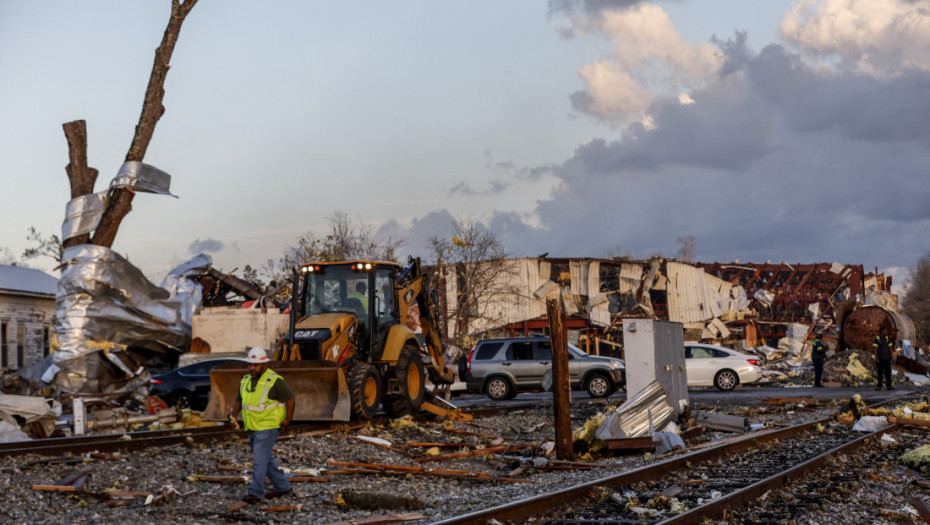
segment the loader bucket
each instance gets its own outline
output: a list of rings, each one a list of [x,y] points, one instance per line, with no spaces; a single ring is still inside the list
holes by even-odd
[[[320,361],[271,361],[270,368],[283,377],[296,396],[294,421],[349,421],[351,413],[351,403],[344,370],[330,362]],[[224,420],[234,404],[243,377],[249,370],[238,363],[219,365],[211,371],[211,391],[207,408],[202,419],[211,420]]]

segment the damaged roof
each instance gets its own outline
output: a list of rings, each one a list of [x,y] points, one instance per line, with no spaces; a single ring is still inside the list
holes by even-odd
[[[55,297],[58,279],[37,269],[12,265],[0,265],[0,294],[17,295],[34,295]]]

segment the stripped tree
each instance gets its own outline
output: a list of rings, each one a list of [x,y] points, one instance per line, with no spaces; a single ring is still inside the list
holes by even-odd
[[[125,160],[142,162],[153,135],[156,124],[165,111],[162,101],[165,93],[164,84],[170,65],[170,60],[184,20],[198,0],[172,0],[170,17],[162,40],[155,52],[155,57],[138,124]],[[63,239],[63,248],[84,244],[93,244],[110,248],[123,219],[131,209],[134,191],[125,187],[115,187],[110,190],[106,200],[106,207],[91,238],[90,232]],[[82,120],[62,124],[69,148],[69,163],[66,169],[70,182],[72,199],[91,194],[99,171],[88,166],[86,122]]]

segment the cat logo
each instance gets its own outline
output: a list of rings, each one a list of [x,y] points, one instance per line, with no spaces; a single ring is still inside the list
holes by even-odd
[[[295,339],[307,339],[314,338],[318,334],[318,330],[299,330],[294,333]]]

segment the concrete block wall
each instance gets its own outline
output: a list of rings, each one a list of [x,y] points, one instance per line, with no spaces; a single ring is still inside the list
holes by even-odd
[[[192,337],[198,337],[210,345],[211,352],[238,352],[254,346],[270,349],[274,341],[287,334],[289,315],[280,313],[276,310],[270,310],[264,313],[259,309],[240,309],[232,307],[216,307],[204,309],[192,318]]]

